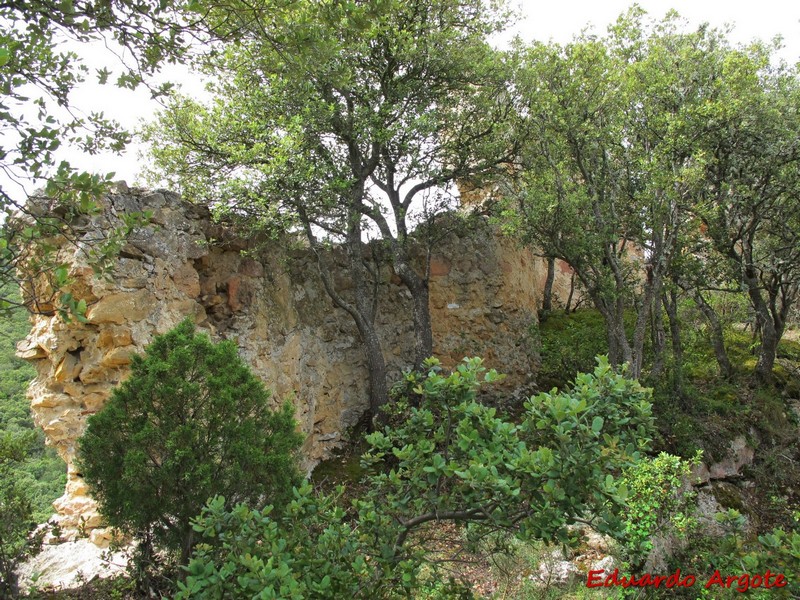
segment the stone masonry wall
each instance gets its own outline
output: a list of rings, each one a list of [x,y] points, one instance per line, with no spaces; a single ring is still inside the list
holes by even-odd
[[[239,345],[241,355],[279,399],[291,397],[300,429],[307,436],[303,452],[309,466],[328,456],[367,409],[366,366],[357,331],[349,315],[334,307],[321,285],[315,261],[309,250],[279,244],[248,253],[248,245],[223,226],[212,222],[206,210],[186,203],[170,192],[131,190],[119,183],[117,191],[106,198],[103,212],[82,225],[87,239],[113,224],[123,211],[152,211],[151,225],[135,231],[120,255],[110,279],[95,278],[81,247],[63,246],[63,259],[71,264],[72,293],[88,301],[87,322],[64,322],[56,316],[34,315],[30,335],[18,345],[18,355],[31,361],[39,373],[28,389],[34,418],[68,466],[68,481],[64,495],[54,503],[59,524],[69,538],[82,528],[97,545],[104,545],[109,537],[74,463],[77,441],[84,429],[87,417],[102,408],[114,387],[127,376],[131,354],[142,352],[155,335],[164,333],[188,315],[215,339],[232,339]],[[449,367],[467,356],[483,356],[488,365],[510,375],[503,384],[513,389],[530,381],[534,363],[528,329],[535,320],[546,272],[543,260],[497,236],[486,223],[469,231],[453,232],[432,256],[430,296],[436,355]],[[410,295],[387,265],[383,272],[378,326],[392,376],[408,367],[412,348]],[[569,276],[559,272],[554,295],[568,293]],[[339,289],[348,289],[344,271],[335,277]]]

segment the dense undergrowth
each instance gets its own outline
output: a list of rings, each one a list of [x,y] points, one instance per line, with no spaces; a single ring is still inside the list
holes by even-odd
[[[726,573],[756,572],[793,565],[796,570],[800,556],[800,416],[800,344],[791,329],[779,344],[773,384],[760,383],[752,374],[757,358],[758,344],[752,332],[742,325],[746,318],[742,306],[723,307],[721,313],[726,316],[725,345],[734,370],[729,378],[721,377],[705,325],[689,303],[682,310],[683,359],[681,392],[676,394],[674,384],[676,366],[670,363],[661,377],[646,382],[654,388],[653,409],[659,434],[655,441],[655,449],[688,458],[701,450],[705,463],[713,463],[724,458],[733,439],[742,435],[755,450],[754,462],[743,470],[743,480],[729,482],[714,491],[715,499],[729,512],[718,516],[722,527],[730,533],[724,537],[708,535],[704,527],[697,527],[691,534],[691,543],[670,559],[668,573],[679,567],[685,572],[712,574],[715,567]],[[542,351],[541,382],[545,385],[564,386],[575,370],[583,370],[594,359],[591,355],[605,344],[605,332],[599,312],[587,309],[568,314],[556,311],[545,316],[539,329]],[[669,591],[670,595],[691,598],[717,598],[738,597],[740,591],[693,589]],[[793,592],[750,590],[750,596],[774,597],[798,592],[795,574]]]
[[[660,379],[647,382],[654,387],[653,410],[658,431],[653,450],[689,459],[700,453],[707,464],[723,459],[732,440],[741,435],[756,449],[753,464],[745,468],[743,480],[726,483],[713,493],[725,512],[716,516],[725,535],[708,535],[708,527],[698,525],[688,507],[671,506],[666,528],[675,531],[683,527],[688,543],[671,557],[664,571],[669,575],[677,569],[697,575],[698,583],[687,589],[630,591],[629,597],[736,598],[738,581],[729,588],[703,588],[717,569],[726,574],[763,573],[767,569],[792,575],[800,564],[800,520],[798,493],[800,489],[798,418],[790,404],[800,405],[800,345],[791,331],[780,344],[773,385],[759,384],[752,374],[758,347],[751,332],[735,323],[746,316],[736,306],[720,312],[728,317],[724,341],[735,372],[728,378],[721,378],[704,324],[688,304],[681,313],[685,321],[683,388],[680,395],[673,392],[674,365],[670,363]],[[568,387],[576,372],[589,371],[606,344],[603,320],[596,311],[586,309],[567,314],[558,310],[545,315],[535,335],[542,361],[537,381],[543,389]],[[564,586],[543,585],[528,578],[554,552],[551,546],[514,540],[507,544],[503,553],[485,548],[471,559],[480,563],[481,557],[492,556],[486,571],[497,584],[494,597],[533,599],[625,597],[621,589],[588,589],[583,576]],[[320,482],[346,482],[361,477],[358,461],[349,454],[324,464],[318,475]],[[644,486],[680,485],[680,472],[671,481],[664,464],[639,473]],[[664,499],[643,498],[630,509],[641,524]],[[749,597],[796,597],[799,585],[794,575],[792,589],[749,590]],[[438,598],[436,584],[420,590],[417,598]],[[626,552],[619,546],[613,551],[618,557]],[[566,554],[577,556],[582,550],[574,549]],[[623,561],[620,568],[633,568]],[[658,523],[663,532],[666,523]]]
[[[800,488],[798,419],[790,404],[800,400],[800,345],[791,334],[780,344],[774,384],[760,384],[751,376],[755,347],[751,333],[733,325],[726,328],[726,346],[735,370],[730,378],[720,378],[702,323],[696,321],[686,326],[681,394],[674,393],[675,365],[669,364],[658,380],[646,382],[653,387],[652,406],[655,426],[651,458],[625,474],[628,507],[623,525],[629,533],[609,549],[622,575],[644,573],[652,533],[670,531],[685,539],[658,573],[671,574],[677,569],[696,574],[699,583],[691,588],[660,590],[589,589],[583,573],[565,584],[543,584],[534,577],[540,565],[548,563],[560,546],[564,555],[576,559],[590,552],[581,533],[571,534],[557,546],[506,533],[474,538],[469,527],[443,528],[435,522],[411,533],[412,547],[432,543],[435,567],[414,568],[413,586],[400,595],[421,600],[442,600],[446,598],[593,599],[632,597],[734,598],[742,594],[734,588],[703,588],[716,569],[725,574],[776,572],[793,573],[800,565],[800,515],[797,493]],[[361,454],[376,447],[356,431],[351,449],[319,467],[299,501],[294,524],[285,531],[304,532],[294,543],[269,521],[253,520],[256,513],[228,513],[221,505],[205,515],[205,527],[232,528],[261,543],[277,535],[271,543],[309,545],[308,531],[328,532],[316,542],[326,556],[340,551],[345,557],[363,552],[362,540],[349,550],[338,543],[359,531],[357,506],[376,489]],[[603,323],[596,312],[586,309],[568,314],[553,312],[542,319],[537,336],[542,358],[539,380],[541,387],[567,389],[575,385],[575,373],[591,371],[605,343]],[[675,496],[698,450],[707,464],[723,458],[732,439],[742,435],[755,450],[755,459],[740,481],[725,482],[726,493],[713,492],[724,511],[716,517],[726,536],[711,536],[691,512],[692,495]],[[30,598],[141,598],[129,579],[91,582],[79,590],[58,593],[32,592]],[[207,586],[208,566],[223,558],[240,570],[238,554],[216,554],[211,545],[189,573]],[[399,400],[406,410],[417,410],[424,379],[408,379]],[[786,589],[750,590],[750,597],[789,598],[798,593],[798,583],[794,578]],[[401,431],[409,426],[398,411],[390,422]],[[387,463],[384,474],[396,472],[402,452]],[[447,473],[445,464],[428,467],[423,455],[419,475],[438,468]],[[424,487],[402,492],[400,500],[420,496]],[[519,423],[525,413],[517,406],[507,417]],[[326,559],[331,573],[341,574],[333,559]],[[326,528],[325,523],[339,523],[340,535]],[[9,409],[3,418],[22,427]],[[360,576],[375,576],[365,562]],[[290,566],[298,555],[289,553],[285,559]],[[312,545],[308,564],[317,564]],[[254,552],[249,545],[242,552]],[[195,594],[184,591],[186,599]]]

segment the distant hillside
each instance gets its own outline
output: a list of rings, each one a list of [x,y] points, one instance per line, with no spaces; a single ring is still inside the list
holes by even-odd
[[[14,433],[34,429],[28,401],[25,394],[28,385],[35,375],[35,371],[31,365],[15,356],[16,343],[27,335],[30,327],[25,310],[19,309],[6,316],[0,317],[0,431]],[[23,479],[34,503],[36,519],[43,523],[53,513],[52,502],[62,494],[66,481],[66,466],[53,449],[44,446],[44,435],[40,429],[36,428],[38,441],[33,451],[16,476]]]

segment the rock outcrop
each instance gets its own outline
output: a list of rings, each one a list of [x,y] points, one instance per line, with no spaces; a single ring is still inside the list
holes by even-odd
[[[327,456],[358,421],[367,407],[365,360],[356,328],[348,315],[334,306],[322,287],[313,255],[298,244],[248,244],[227,227],[213,222],[205,209],[182,202],[177,195],[165,191],[147,192],[121,186],[105,199],[102,213],[81,224],[86,244],[62,246],[62,259],[70,265],[71,293],[87,301],[86,322],[65,322],[57,316],[34,315],[31,334],[18,347],[18,355],[33,362],[38,374],[28,391],[35,420],[69,467],[66,494],[55,503],[59,523],[63,532],[85,531],[100,546],[108,537],[75,464],[76,443],[84,429],[87,417],[102,408],[116,385],[126,377],[131,355],[142,352],[152,339],[188,316],[215,339],[232,339],[239,345],[241,355],[279,399],[291,397],[295,405],[297,421],[306,438],[304,453],[309,465]],[[482,222],[468,230],[455,227],[432,256],[430,298],[436,353],[449,366],[468,356],[483,356],[489,366],[510,374],[504,384],[512,389],[528,382],[536,359],[528,332],[535,320],[546,269],[541,259],[496,235],[488,223]],[[408,367],[412,349],[410,294],[386,266],[382,271],[378,327],[392,375]],[[87,260],[88,240],[117,223],[122,212],[151,211],[150,225],[136,230],[120,253],[110,278],[96,278]],[[335,274],[338,288],[348,289],[345,271]],[[569,277],[562,275],[555,288],[568,289]]]
[[[45,546],[40,553],[28,560],[19,567],[18,574],[23,592],[29,592],[35,589],[51,588],[57,590],[75,588],[98,578],[104,579],[122,575],[126,572],[127,558],[124,552],[120,551],[113,554],[96,546],[87,539],[80,539],[60,544]],[[32,597],[41,597],[34,593]]]

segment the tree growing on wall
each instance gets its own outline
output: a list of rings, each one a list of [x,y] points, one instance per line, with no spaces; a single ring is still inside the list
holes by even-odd
[[[368,236],[383,240],[382,253],[412,295],[415,352],[408,362],[418,365],[433,352],[428,300],[428,260],[414,260],[413,223],[429,221],[448,204],[456,180],[480,179],[497,172],[515,153],[508,123],[512,115],[505,58],[488,45],[486,38],[507,21],[501,4],[479,0],[388,0],[366,3],[260,2],[255,8],[208,5],[208,18],[220,39],[237,39],[201,65],[213,79],[214,102],[208,106],[179,98],[148,132],[160,173],[194,200],[214,203],[261,226],[268,223],[301,230],[318,257],[322,281],[335,304],[353,317],[365,347],[370,372],[371,406],[373,416],[387,399],[385,365],[374,322],[377,311],[377,287],[383,277],[373,254],[366,254],[361,242]],[[336,289],[323,248],[330,242],[342,244],[353,293]]]
[[[294,457],[302,438],[295,430],[292,406],[287,403],[275,411],[270,406],[269,393],[239,357],[233,342],[212,343],[205,335],[195,334],[194,325],[188,319],[171,331],[154,339],[143,356],[133,356],[130,378],[114,391],[106,407],[88,419],[86,432],[80,440],[79,465],[107,523],[138,539],[145,559],[154,546],[176,552],[182,565],[189,557],[196,541],[190,519],[197,515],[208,498],[221,493],[231,502],[269,502],[280,508],[291,495],[291,488],[300,480]]]

